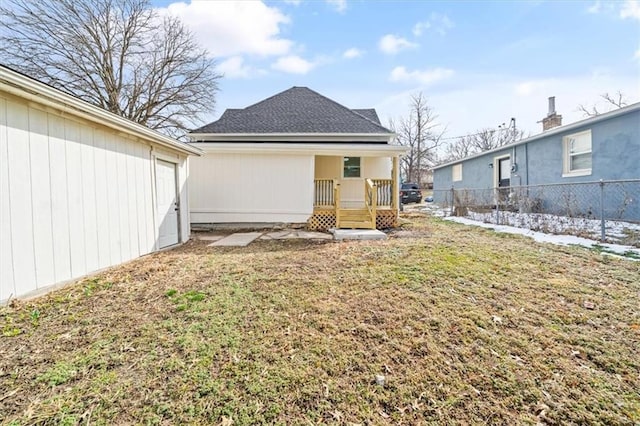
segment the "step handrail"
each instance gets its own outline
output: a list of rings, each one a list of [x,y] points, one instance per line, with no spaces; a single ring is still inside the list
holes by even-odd
[[[372,179],[368,178],[365,181],[365,205],[368,211],[370,218],[372,230],[376,228],[376,220],[377,198],[377,186]]]
[[[336,228],[340,229],[340,184],[338,180],[334,178],[333,183],[333,199],[335,212],[335,216]]]

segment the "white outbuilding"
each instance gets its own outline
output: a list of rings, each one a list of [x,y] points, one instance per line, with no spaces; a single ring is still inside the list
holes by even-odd
[[[39,293],[65,282],[91,273],[188,240],[190,234],[187,184],[189,155],[201,155],[200,149],[180,142],[90,104],[8,68],[0,66],[0,303],[9,299]]]

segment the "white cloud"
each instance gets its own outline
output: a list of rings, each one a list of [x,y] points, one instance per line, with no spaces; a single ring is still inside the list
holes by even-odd
[[[250,67],[244,65],[244,59],[240,56],[234,56],[229,58],[218,64],[217,70],[224,74],[225,78],[249,78],[252,73]]]
[[[190,3],[180,2],[171,3],[165,8],[157,9],[162,14],[170,14],[178,17],[189,27],[204,46],[215,56],[230,56],[244,54],[253,54],[263,56],[286,55],[293,46],[293,42],[280,36],[281,26],[290,23],[290,19],[277,8],[267,6],[263,2],[227,1],[191,1]]]
[[[346,11],[347,5],[347,1],[345,0],[326,0],[326,3],[333,7],[337,12],[342,13]]]
[[[450,69],[440,68],[421,70],[408,71],[404,66],[398,66],[391,71],[389,79],[393,82],[401,82],[418,83],[424,85],[429,85],[441,80],[449,78],[454,74],[454,71]]]
[[[587,12],[591,14],[596,14],[600,12],[601,8],[601,4],[600,0],[596,0],[591,6],[587,8]]]
[[[552,81],[550,80],[542,80],[531,80],[515,84],[514,91],[513,91],[515,95],[524,97],[532,95],[540,92],[546,89]]]
[[[636,0],[626,0],[623,7],[620,11],[620,18],[624,19],[628,18],[640,21],[640,1]]]
[[[318,64],[313,62],[308,61],[296,55],[290,55],[281,57],[271,66],[273,69],[288,73],[295,74],[306,74],[314,68]]]
[[[363,56],[365,52],[359,49],[355,48],[350,48],[344,52],[342,56],[347,59],[351,59]]]
[[[421,36],[426,30],[431,30],[443,36],[448,32],[448,30],[454,27],[453,21],[446,15],[433,12],[430,16],[428,20],[421,22],[416,23],[413,28],[412,33],[417,37]]]
[[[379,47],[382,52],[388,54],[395,54],[403,50],[414,48],[418,47],[418,44],[409,41],[404,38],[391,34],[387,34],[380,39],[379,43]]]
[[[639,62],[640,60],[640,48],[639,48],[635,51],[634,55],[634,59],[638,60]]]

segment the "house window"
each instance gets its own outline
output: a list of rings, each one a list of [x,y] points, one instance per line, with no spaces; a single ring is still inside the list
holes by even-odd
[[[590,175],[592,166],[592,147],[591,130],[586,131],[566,136],[563,139],[564,163],[563,172],[563,176],[571,176]]]
[[[361,157],[344,157],[343,162],[343,178],[357,178],[361,177]]]
[[[462,181],[462,164],[457,164],[452,166],[452,179],[454,182],[457,181]]]

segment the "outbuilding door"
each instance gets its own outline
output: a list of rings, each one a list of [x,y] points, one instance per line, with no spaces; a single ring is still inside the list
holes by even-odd
[[[177,169],[176,164],[158,159],[156,159],[156,196],[157,216],[160,224],[158,238],[158,248],[162,248],[179,243],[179,205],[177,199],[177,184],[176,173]]]
[[[505,157],[507,158],[502,158],[498,160],[498,187],[510,187],[511,168],[510,157]]]

